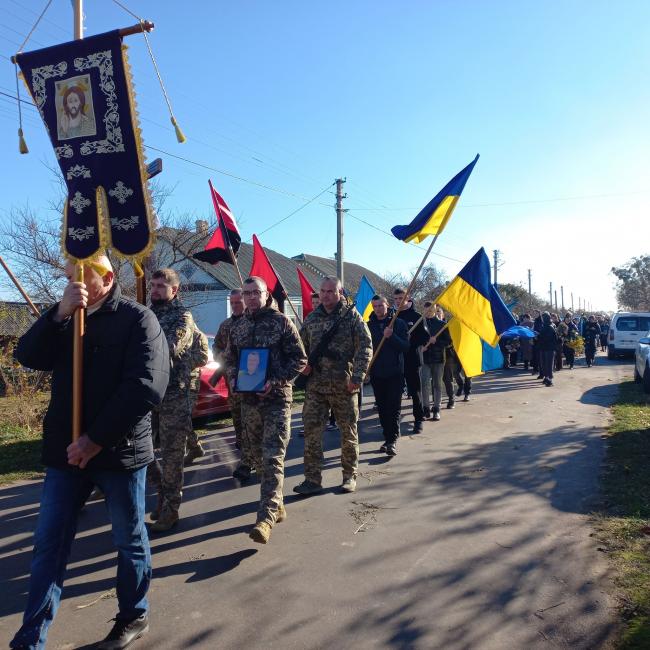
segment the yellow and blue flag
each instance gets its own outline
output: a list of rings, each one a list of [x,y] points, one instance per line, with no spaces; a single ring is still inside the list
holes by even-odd
[[[449,323],[449,329],[453,344],[466,376],[474,377],[489,371],[503,367],[504,357],[499,347],[491,347],[469,328],[456,318],[452,318]]]
[[[355,298],[356,307],[365,322],[368,321],[372,312],[372,299],[376,292],[365,275],[363,275],[361,279],[358,291]]]
[[[452,179],[419,213],[410,224],[394,226],[391,231],[395,237],[407,243],[413,240],[419,243],[428,236],[441,233],[446,225],[456,205],[468,179],[479,157],[478,153],[476,158]]]
[[[516,325],[516,321],[506,306],[491,282],[491,273],[489,260],[483,247],[471,259],[453,280],[438,299],[438,303],[482,339],[493,347],[497,345],[500,335],[511,327]]]

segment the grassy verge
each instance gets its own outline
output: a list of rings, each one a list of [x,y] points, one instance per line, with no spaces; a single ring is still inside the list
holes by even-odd
[[[607,459],[603,482],[605,501],[605,509],[598,519],[599,536],[608,552],[615,568],[615,581],[620,593],[625,624],[620,646],[623,650],[644,649],[650,648],[650,399],[632,380],[621,384],[618,402],[613,408],[613,421],[609,431]]]

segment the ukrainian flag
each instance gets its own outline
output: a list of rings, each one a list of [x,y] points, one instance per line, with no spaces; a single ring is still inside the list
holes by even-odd
[[[467,181],[479,157],[478,153],[476,158],[450,181],[420,212],[410,224],[394,226],[391,231],[395,237],[407,243],[413,240],[419,243],[428,236],[441,233],[446,225],[457,203]]]
[[[499,347],[493,348],[479,338],[480,337],[456,318],[452,318],[449,322],[449,329],[453,344],[466,376],[474,377],[503,366],[504,359]]]
[[[482,247],[472,258],[452,281],[438,299],[438,303],[482,339],[493,347],[497,345],[500,335],[505,331],[517,323],[514,318],[491,283],[490,263],[485,251]]]
[[[363,275],[361,279],[358,291],[355,298],[356,307],[365,322],[368,321],[372,312],[372,299],[376,292],[365,275]]]

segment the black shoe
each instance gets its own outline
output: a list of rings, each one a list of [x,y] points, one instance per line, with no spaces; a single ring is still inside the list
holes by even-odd
[[[447,409],[454,409],[455,407],[455,400],[456,399],[453,398],[449,399],[447,405]]]
[[[396,456],[397,452],[396,445],[392,444],[387,446],[386,451],[387,456],[391,457]]]
[[[539,374],[537,377],[537,379],[543,379],[545,378],[543,374]]]
[[[425,407],[423,408],[424,416],[426,419],[430,418],[431,412],[429,407]]]
[[[437,421],[438,421],[441,419],[439,410],[438,409],[434,409],[432,417],[432,420]]]
[[[301,483],[293,488],[293,492],[306,496],[313,495],[322,492],[322,485],[306,480]]]
[[[235,478],[243,482],[249,480],[251,475],[251,467],[242,464],[235,469],[232,474],[233,478]]]
[[[383,444],[379,449],[379,453],[386,453],[387,449],[387,445],[385,444]]]
[[[149,628],[147,615],[143,614],[142,616],[130,621],[123,620],[118,618],[108,636],[96,646],[100,650],[117,650],[126,648],[133,642],[148,632]]]
[[[421,433],[423,429],[423,422],[422,420],[418,420],[414,422],[413,434],[414,433]]]

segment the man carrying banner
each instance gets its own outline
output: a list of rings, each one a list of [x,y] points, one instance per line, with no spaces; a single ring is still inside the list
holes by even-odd
[[[10,644],[12,648],[45,648],[48,630],[58,609],[66,566],[80,511],[95,486],[104,493],[118,557],[116,592],[119,610],[113,630],[99,648],[121,648],[148,631],[148,605],[146,596],[151,578],[150,547],[144,522],[146,467],[154,459],[149,412],[163,399],[169,376],[169,358],[165,338],[155,317],[149,309],[122,297],[107,257],[101,256],[85,267],[84,282],[73,282],[74,265],[68,262],[65,269],[69,282],[60,301],[42,316],[18,342],[15,356],[25,367],[52,372],[52,393],[43,427],[43,461],[46,471],[35,538],[28,599],[22,626]],[[81,438],[71,444],[72,360],[73,335],[72,314],[78,308],[87,308],[83,386],[84,403]]]
[[[152,275],[150,286],[152,309],[159,321],[168,343],[171,366],[169,385],[162,404],[153,413],[152,421],[154,432],[160,446],[162,463],[152,462],[150,470],[152,482],[158,489],[158,506],[150,516],[154,522],[149,529],[153,532],[166,532],[177,524],[182,497],[183,469],[186,443],[192,429],[190,389],[192,364],[192,347],[195,325],[191,312],[180,303],[178,295],[180,279],[176,271],[170,268],[156,270]]]
[[[421,360],[420,347],[427,344],[430,338],[422,317],[414,308],[412,299],[404,302],[406,292],[402,288],[398,288],[393,291],[395,308],[398,312],[398,317],[405,322],[409,331],[414,327],[409,336],[410,345],[404,361],[404,375],[408,391],[412,399],[413,407],[414,426],[413,433],[421,433],[423,426],[424,412],[422,404],[420,370]]]
[[[309,361],[302,373],[308,377],[303,414],[305,444],[304,455],[305,480],[294,488],[294,492],[305,495],[316,494],[322,490],[321,473],[323,459],[322,436],[332,408],[341,436],[341,460],[343,479],[341,489],[346,492],[355,492],[359,451],[357,425],[358,415],[357,396],[369,365],[372,354],[372,345],[368,329],[358,311],[348,304],[341,294],[341,281],[337,278],[325,277],[321,283],[319,294],[320,306],[311,313],[304,322],[300,332]]]
[[[237,392],[237,379],[241,361],[240,354],[247,349],[258,349],[268,360],[266,380],[262,392],[242,392],[241,409],[244,437],[248,442],[261,484],[261,496],[256,525],[249,533],[254,542],[266,544],[270,537],[272,526],[286,518],[282,492],[284,477],[284,460],[290,435],[290,426],[292,395],[292,380],[305,368],[306,360],[303,346],[295,326],[285,315],[271,307],[272,299],[265,281],[261,278],[254,276],[245,280],[242,293],[246,309],[243,316],[234,323],[231,329],[229,342],[225,355],[227,377],[232,391]]]

